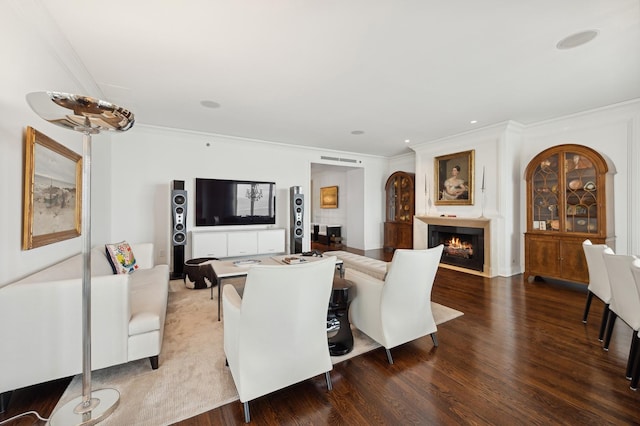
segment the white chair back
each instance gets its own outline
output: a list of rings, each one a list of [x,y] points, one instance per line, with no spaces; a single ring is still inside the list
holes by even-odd
[[[237,327],[231,324],[225,324],[225,351],[242,403],[331,370],[332,364],[329,353],[326,328],[327,312],[335,269],[336,257],[327,257],[323,259],[295,265],[256,265],[248,271],[241,303]],[[231,316],[227,317],[225,312],[225,321],[232,320]]]
[[[632,271],[632,263],[637,259],[636,256],[630,255],[610,254],[603,254],[611,287],[612,297],[611,296],[610,308],[614,313],[636,331],[640,329],[640,294],[636,285]]]
[[[610,304],[611,294],[611,288],[603,253],[614,254],[613,250],[605,244],[592,244],[590,240],[585,240],[582,245],[587,263],[589,275],[589,281],[588,290],[593,293],[606,304]]]
[[[414,339],[418,335],[425,335],[437,331],[431,308],[431,292],[443,249],[442,244],[434,248],[423,250],[396,249],[382,289],[380,312],[383,332],[387,336],[389,348]]]
[[[640,259],[635,258],[631,264],[631,270],[635,283],[637,292],[640,298]]]

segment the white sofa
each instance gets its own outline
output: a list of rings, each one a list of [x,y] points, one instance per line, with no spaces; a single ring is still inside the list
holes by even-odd
[[[391,263],[380,260],[370,258],[349,252],[339,250],[337,251],[327,251],[323,253],[326,256],[335,256],[339,259],[342,260],[345,270],[355,270],[363,273],[382,281],[384,281],[389,267]]]
[[[82,372],[82,253],[18,281],[0,287],[0,395],[19,388],[77,374]],[[149,357],[153,369],[158,368],[158,357],[161,351],[168,293],[169,273],[168,265],[153,265],[153,243],[130,244],[140,269],[130,274],[114,275],[103,246],[94,248],[91,253],[92,275],[92,370],[98,369]]]

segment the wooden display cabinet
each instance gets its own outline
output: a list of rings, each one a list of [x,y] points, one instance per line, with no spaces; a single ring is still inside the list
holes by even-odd
[[[415,191],[414,174],[412,173],[398,171],[393,173],[388,179],[385,185],[386,197],[386,219],[384,225],[384,249],[389,251],[399,248],[413,248],[413,219],[415,212]]]
[[[595,244],[607,244],[613,248],[614,236],[612,222],[612,174],[606,160],[599,153],[585,146],[569,144],[550,148],[540,153],[528,164],[525,174],[527,186],[527,230],[525,234],[525,280],[532,276],[541,276],[582,283],[588,283],[589,279],[587,266],[582,247],[583,240],[589,239]]]

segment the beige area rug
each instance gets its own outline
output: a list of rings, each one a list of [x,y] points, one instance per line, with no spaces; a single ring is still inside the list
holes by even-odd
[[[170,285],[165,331],[159,369],[152,371],[148,358],[92,372],[92,389],[111,388],[120,391],[120,402],[115,412],[99,424],[104,425],[147,425],[151,426],[166,425],[191,417],[237,400],[238,396],[230,372],[226,366],[222,343],[223,335],[222,322],[217,322],[217,291],[211,301],[209,290],[187,290],[181,280],[173,280]],[[378,344],[362,333],[354,330],[354,349],[349,354],[332,358],[334,364],[377,348]],[[460,311],[433,303],[433,312],[437,325],[463,315]],[[82,394],[82,380],[79,374],[72,381],[58,403],[58,407]]]

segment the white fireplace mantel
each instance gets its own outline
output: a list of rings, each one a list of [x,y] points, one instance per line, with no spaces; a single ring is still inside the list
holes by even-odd
[[[484,260],[483,271],[477,271],[456,266],[441,263],[440,266],[446,268],[487,277],[492,277],[491,258],[491,219],[483,217],[479,218],[458,217],[444,216],[414,216],[414,249],[423,249],[428,248],[428,225],[453,226],[475,228],[483,228],[484,232]]]

